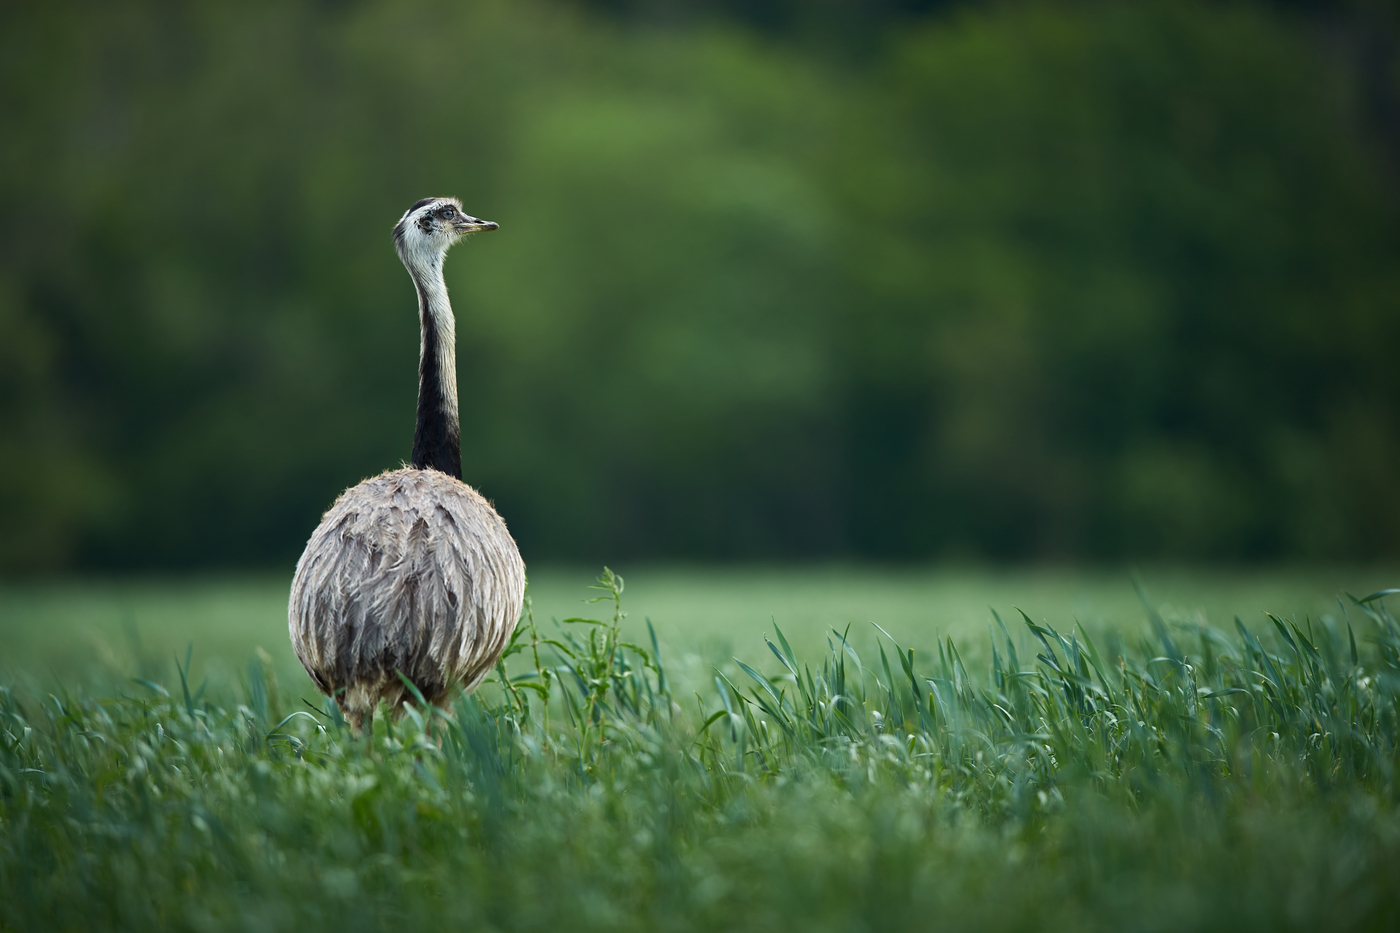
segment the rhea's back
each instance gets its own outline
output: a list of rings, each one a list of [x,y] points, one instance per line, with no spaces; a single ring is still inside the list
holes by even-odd
[[[411,468],[385,472],[346,491],[324,515],[297,566],[290,599],[290,633],[297,655],[320,688],[328,694],[353,687],[387,698],[399,692],[400,670],[430,701],[440,699],[454,679],[470,690],[488,673],[513,630],[522,605],[525,584],[524,565],[502,519],[484,498],[463,482],[436,470]]]

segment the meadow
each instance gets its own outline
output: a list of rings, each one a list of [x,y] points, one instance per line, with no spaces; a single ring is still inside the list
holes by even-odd
[[[1216,572],[1146,569],[1140,593],[1126,571],[887,570],[834,566],[740,571],[644,566],[621,580],[558,567],[534,573],[530,612],[497,679],[445,711],[411,710],[395,724],[380,716],[370,743],[354,737],[293,666],[282,626],[285,581],[273,577],[8,585],[0,593],[0,929],[372,929],[428,924],[496,930],[909,929],[1387,929],[1400,906],[1400,632],[1386,568]]]
[[[0,933],[37,930],[882,930],[1355,930],[1400,928],[1400,483],[1400,6],[1376,2],[984,0],[527,0],[221,3],[0,3],[0,448]],[[286,590],[309,531],[338,492],[409,455],[423,322],[389,232],[406,207],[426,195],[454,195],[501,230],[457,249],[443,271],[454,300],[462,476],[499,507],[530,566],[530,601],[509,653],[478,693],[352,734],[298,665],[286,637]]]
[[[1392,568],[1295,566],[1217,570],[1176,566],[1074,568],[900,567],[846,564],[703,567],[675,563],[616,567],[628,582],[624,634],[633,641],[644,640],[649,619],[674,658],[707,669],[710,663],[764,651],[762,637],[780,624],[794,646],[807,653],[825,649],[829,628],[846,629],[857,648],[873,645],[875,622],[919,650],[934,650],[941,637],[952,636],[980,653],[994,609],[1006,616],[1022,609],[1034,618],[1066,630],[1080,623],[1096,635],[1112,630],[1135,632],[1146,622],[1133,579],[1140,578],[1152,602],[1170,618],[1228,626],[1236,614],[1253,626],[1266,622],[1264,612],[1297,618],[1337,613],[1340,593],[1370,593],[1400,580],[1400,571]],[[0,585],[0,678],[28,678],[38,687],[137,675],[167,679],[175,675],[174,658],[193,646],[193,676],[225,682],[261,649],[280,678],[309,691],[286,635],[286,602],[290,573],[159,577],[85,577]],[[530,594],[537,618],[545,625],[585,612],[599,568],[547,565],[530,569]]]

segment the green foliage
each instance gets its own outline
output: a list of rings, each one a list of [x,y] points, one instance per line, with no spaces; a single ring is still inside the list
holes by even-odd
[[[175,566],[286,561],[339,489],[400,461],[409,449],[417,344],[412,292],[386,234],[406,204],[428,193],[453,193],[503,228],[458,250],[447,269],[458,312],[466,475],[500,505],[530,558],[811,556],[1379,556],[1397,549],[1400,379],[1387,354],[1400,341],[1394,182],[1366,102],[1395,96],[1361,78],[1391,71],[1346,57],[1307,21],[1266,5],[1175,0],[978,4],[861,33],[870,48],[846,57],[713,18],[666,30],[559,1],[164,4],[122,2],[6,5],[0,25],[0,568]]]
[[[1169,626],[1153,614],[1153,638],[1132,649],[1100,651],[1082,630],[1066,634],[1024,618],[1033,660],[998,617],[986,675],[973,675],[951,640],[929,659],[890,642],[869,667],[839,632],[818,668],[800,659],[776,629],[771,674],[738,661],[744,686],[724,673],[694,711],[671,694],[658,646],[627,645],[620,637],[622,580],[609,572],[600,581],[611,618],[568,620],[549,638],[526,616],[511,651],[532,666],[444,709],[411,707],[397,724],[381,720],[369,751],[328,707],[298,709],[255,662],[236,702],[216,702],[181,678],[178,692],[143,679],[137,696],[102,699],[64,693],[24,702],[8,689],[0,693],[0,929],[379,929],[424,924],[513,929],[732,929],[968,926],[1002,929],[1367,929],[1386,925],[1397,907],[1396,856],[1400,854],[1400,625],[1384,605],[1390,591],[1351,601],[1352,617],[1297,624],[1275,618],[1270,634]]]

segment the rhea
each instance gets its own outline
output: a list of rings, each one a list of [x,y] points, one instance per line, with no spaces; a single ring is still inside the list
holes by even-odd
[[[413,204],[393,229],[394,245],[416,288],[421,331],[417,415],[410,465],[375,476],[345,491],[322,517],[297,564],[289,600],[289,633],[295,652],[318,689],[334,699],[354,730],[367,734],[380,701],[396,714],[411,697],[410,684],[430,703],[443,704],[456,684],[471,692],[495,665],[522,611],[526,570],[516,545],[494,506],[461,479],[460,427],[455,358],[455,324],[442,271],[446,252],[466,234],[497,229],[498,224],[468,215],[456,198],[427,198]]]

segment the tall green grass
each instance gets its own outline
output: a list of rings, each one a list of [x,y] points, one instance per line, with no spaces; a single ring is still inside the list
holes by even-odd
[[[76,692],[31,699],[0,690],[0,929],[385,929],[425,923],[477,929],[856,929],[972,927],[1006,929],[1358,929],[1392,927],[1400,904],[1400,825],[1396,781],[1400,732],[1400,628],[1380,593],[1351,601],[1332,619],[1271,622],[1268,631],[1171,626],[1154,613],[1139,645],[1094,644],[1084,632],[1000,619],[982,670],[971,671],[952,640],[921,656],[885,635],[872,658],[835,630],[818,662],[798,657],[780,631],[752,657],[716,668],[713,691],[680,695],[654,636],[639,645],[623,640],[622,580],[607,572],[599,581],[602,616],[539,627],[528,612],[492,685],[444,710],[411,707],[397,723],[381,722],[369,743],[349,733],[332,706],[287,697],[258,660],[227,703],[187,679],[188,654],[174,683],[132,682],[130,695],[105,699]]]

